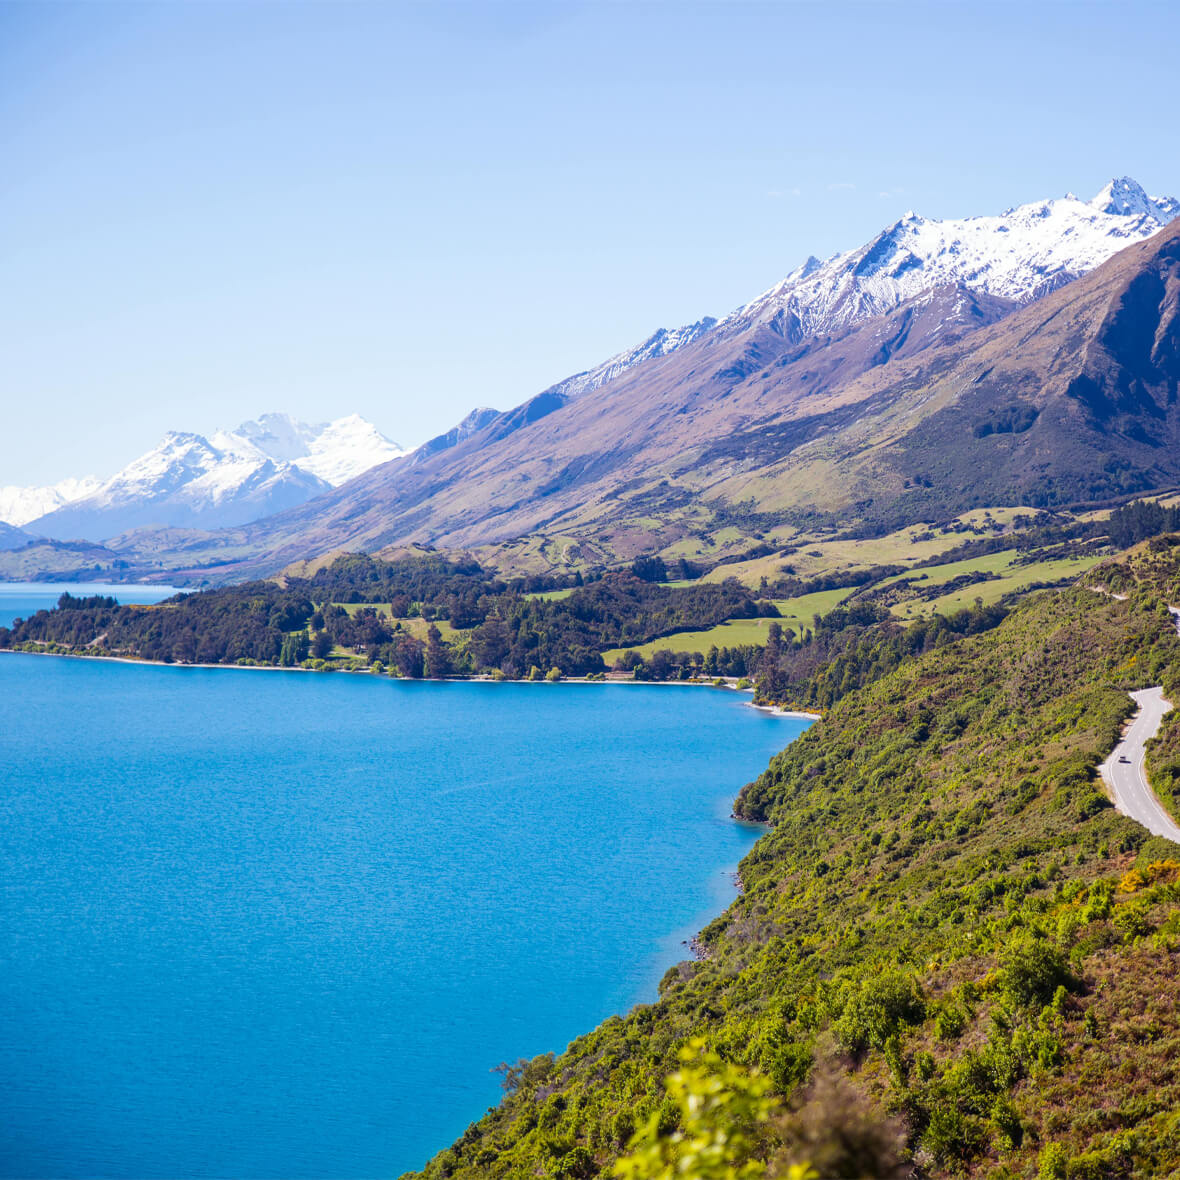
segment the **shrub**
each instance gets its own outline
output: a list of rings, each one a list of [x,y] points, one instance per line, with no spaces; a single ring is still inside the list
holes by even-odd
[[[1050,1143],[1040,1153],[1037,1176],[1039,1180],[1066,1180],[1067,1174],[1068,1158],[1063,1146],[1058,1143]]]
[[[951,1102],[943,1100],[936,1103],[930,1112],[929,1122],[922,1140],[923,1144],[940,1163],[947,1164],[970,1160],[982,1150],[986,1137],[982,1123],[977,1119],[966,1115]]]
[[[904,1154],[905,1136],[902,1125],[871,1103],[846,1080],[830,1067],[821,1067],[804,1103],[780,1121],[776,1129],[783,1146],[772,1160],[770,1176],[790,1176],[789,1167],[814,1169],[810,1175],[822,1177],[856,1177],[862,1180],[882,1180],[909,1175],[911,1170],[900,1163]]]
[[[1031,934],[1007,948],[1001,958],[1003,968],[1001,985],[1004,994],[1012,1003],[1021,1006],[1042,1006],[1050,1002],[1058,986],[1071,982],[1063,957],[1052,945],[1042,938]]]
[[[763,1064],[777,1091],[784,1094],[788,1094],[806,1079],[812,1064],[812,1055],[807,1046],[796,1043],[787,1043],[778,1046],[768,1054]]]
[[[935,1033],[940,1040],[947,1041],[957,1040],[962,1034],[966,1026],[967,1018],[966,1014],[958,1005],[951,1003],[941,1009],[935,1019]]]
[[[899,970],[890,970],[864,981],[854,988],[846,986],[842,1013],[835,1028],[838,1039],[850,1051],[861,1052],[869,1047],[883,1049],[887,1041],[904,1026],[919,1023],[924,1017],[924,1004],[915,980],[911,975]]]
[[[704,1038],[695,1038],[680,1052],[681,1067],[666,1083],[674,1118],[665,1121],[657,1111],[629,1143],[630,1154],[616,1162],[612,1173],[627,1180],[672,1180],[678,1176],[691,1176],[699,1180],[722,1180],[763,1175],[765,1168],[755,1157],[774,1106],[768,1079],[724,1062],[717,1053],[706,1050]],[[798,1180],[815,1173],[796,1172]],[[679,1122],[684,1130],[672,1130]]]

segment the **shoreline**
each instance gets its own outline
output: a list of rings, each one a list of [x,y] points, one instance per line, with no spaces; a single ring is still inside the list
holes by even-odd
[[[748,706],[772,716],[788,719],[818,721],[822,719],[822,714],[799,710],[789,710],[777,705],[765,705],[755,704],[752,700],[747,702]]]
[[[371,669],[318,669],[255,664],[249,665],[217,663],[182,663],[143,659],[128,656],[92,655],[75,652],[42,652],[0,647],[0,655],[6,654],[110,662],[135,666],[180,669],[200,669],[259,672],[349,675],[369,676],[378,679],[410,683],[457,684],[468,683],[552,686],[547,681],[513,680],[509,679],[499,680],[487,675],[437,679],[393,677],[373,673]],[[711,680],[683,681],[649,681],[630,679],[592,680],[586,677],[562,677],[556,684],[685,688],[710,688],[741,693],[752,693],[753,689],[737,689],[735,684],[715,685]],[[821,715],[800,711],[786,710],[774,705],[757,705],[750,699],[745,705],[768,715],[785,719],[818,721]]]

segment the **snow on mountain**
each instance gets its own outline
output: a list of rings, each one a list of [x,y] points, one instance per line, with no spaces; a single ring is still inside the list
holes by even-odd
[[[405,455],[406,451],[382,435],[371,423],[355,414],[325,424],[309,442],[307,457],[293,459],[296,465],[335,487],[377,465]]]
[[[101,481],[94,477],[69,478],[51,486],[41,487],[24,487],[13,485],[0,487],[0,522],[16,526],[21,526],[69,503],[91,494],[101,486]]]
[[[674,329],[659,329],[639,345],[618,354],[590,369],[571,376],[545,390],[544,394],[557,395],[568,400],[599,387],[635,365],[652,358],[667,355],[695,341],[716,326],[717,319],[707,316],[691,324]]]
[[[288,462],[335,487],[374,466],[406,454],[405,450],[384,436],[367,420],[355,414],[326,423],[310,424],[300,422],[287,415],[272,413],[241,425],[235,431],[215,434],[211,440],[224,450],[247,455],[259,455],[281,462]]]
[[[1180,215],[1180,200],[1149,196],[1136,181],[1125,177],[1112,180],[1088,203],[1073,196],[1023,205],[998,216],[946,220],[928,219],[910,212],[866,245],[823,261],[812,256],[768,291],[720,321],[708,316],[677,329],[660,329],[642,343],[548,388],[538,397],[554,408],[610,381],[635,365],[676,351],[716,330],[721,336],[763,323],[792,340],[821,335],[882,314],[937,288],[962,287],[1017,304],[1029,302],[1093,269],[1122,248],[1154,233]]]
[[[501,416],[501,412],[491,407],[479,407],[472,411],[456,426],[424,443],[412,453],[412,462],[416,464],[424,461],[434,455],[458,445],[474,435]]]
[[[1166,224],[1180,215],[1180,201],[1174,198],[1149,197],[1140,185],[1131,178],[1125,177],[1111,180],[1088,205],[1102,213],[1129,216],[1141,216],[1158,219],[1161,225]]]
[[[1071,195],[1012,208],[1001,215],[942,220],[927,219],[910,211],[866,245],[822,262],[812,258],[754,301],[736,310],[718,326],[722,332],[764,323],[793,340],[823,334],[889,311],[929,289],[944,286],[960,286],[1024,304],[1089,271],[1132,242],[1148,237],[1180,214],[1180,203],[1176,199],[1151,197],[1133,179],[1114,179],[1090,202]]]
[[[305,424],[282,414],[268,414],[233,431],[219,431],[209,437],[189,432],[169,432],[160,444],[87,493],[33,519],[30,531],[62,539],[103,540],[131,529],[145,527],[231,527],[296,506],[372,467],[405,453],[357,414],[323,424]]]

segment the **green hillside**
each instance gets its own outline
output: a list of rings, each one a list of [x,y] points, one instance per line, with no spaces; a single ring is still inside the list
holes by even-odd
[[[724,1062],[765,1076],[784,1113],[763,1128],[754,1153],[782,1176],[790,1163],[821,1161],[825,1174],[1122,1177],[1170,1174],[1180,1163],[1180,1017],[1174,961],[1180,945],[1180,850],[1113,812],[1094,773],[1131,709],[1127,689],[1180,682],[1180,643],[1164,600],[1180,583],[1180,565],[1166,541],[1094,576],[1117,580],[1125,602],[1080,587],[1036,593],[986,633],[943,642],[873,680],[871,642],[864,652],[871,683],[849,693],[740,794],[738,814],[772,825],[740,867],[744,894],[700,935],[704,958],[672,968],[661,983],[659,999],[576,1039],[560,1056],[538,1058],[508,1071],[505,1100],[420,1173],[428,1177],[605,1176],[636,1128],[654,1114],[668,1134],[682,1117],[663,1086],[688,1038],[702,1037]],[[866,1125],[877,1129],[875,1150],[848,1163]]]

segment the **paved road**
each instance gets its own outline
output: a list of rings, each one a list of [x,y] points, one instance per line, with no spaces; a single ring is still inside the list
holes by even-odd
[[[1103,778],[1110,790],[1117,810],[1140,823],[1155,835],[1165,837],[1180,844],[1180,826],[1167,814],[1149,785],[1144,764],[1144,745],[1158,730],[1164,715],[1173,707],[1164,697],[1162,687],[1153,687],[1129,694],[1140,708],[1123,738],[1100,769]]]

